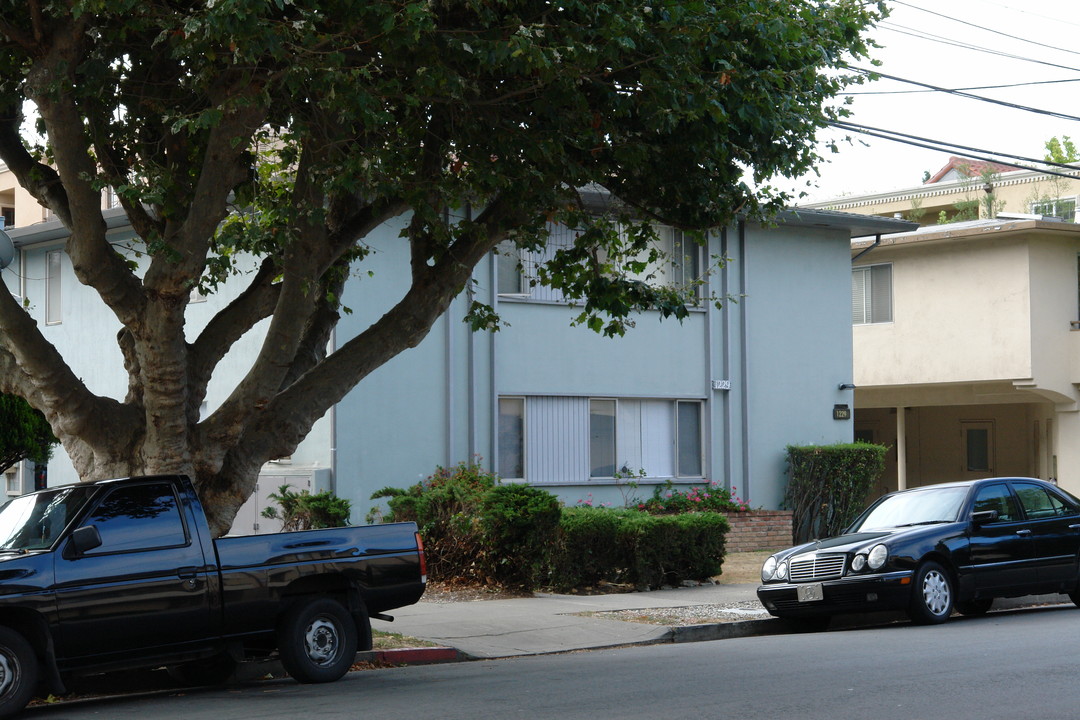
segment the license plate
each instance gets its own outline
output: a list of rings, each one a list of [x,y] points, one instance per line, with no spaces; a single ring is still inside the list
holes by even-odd
[[[811,602],[823,600],[823,591],[821,583],[811,583],[813,584],[797,585],[797,598],[799,602]]]

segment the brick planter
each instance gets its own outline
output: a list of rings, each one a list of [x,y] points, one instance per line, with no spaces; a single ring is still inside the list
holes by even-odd
[[[725,539],[725,552],[741,552],[759,550],[772,550],[785,548],[792,544],[792,511],[783,511],[750,510],[752,511],[727,513],[727,518],[731,528]]]

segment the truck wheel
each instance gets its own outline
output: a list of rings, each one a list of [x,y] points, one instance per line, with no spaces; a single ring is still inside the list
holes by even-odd
[[[19,633],[9,628],[0,626],[0,717],[8,717],[14,715],[23,709],[31,698],[36,687],[39,673],[39,665],[35,652],[27,640]]]
[[[302,683],[318,683],[335,681],[346,673],[354,661],[357,645],[357,631],[353,619],[341,604],[329,598],[318,598],[299,602],[287,611],[278,630],[278,646],[282,664],[291,677]]]
[[[232,676],[236,669],[238,663],[227,653],[222,653],[207,658],[166,667],[168,674],[180,684],[193,687],[219,685],[226,683]]]

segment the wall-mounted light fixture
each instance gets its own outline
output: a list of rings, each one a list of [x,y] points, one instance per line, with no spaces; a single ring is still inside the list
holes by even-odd
[[[847,383],[842,383],[838,386],[840,390],[852,390],[856,388],[855,384]]]

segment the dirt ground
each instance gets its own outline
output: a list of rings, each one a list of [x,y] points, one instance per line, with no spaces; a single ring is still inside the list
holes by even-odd
[[[771,555],[773,551],[757,551],[751,552],[728,553],[725,557],[722,568],[722,574],[713,578],[717,582],[723,584],[747,584],[760,583],[760,571],[765,560]]]

